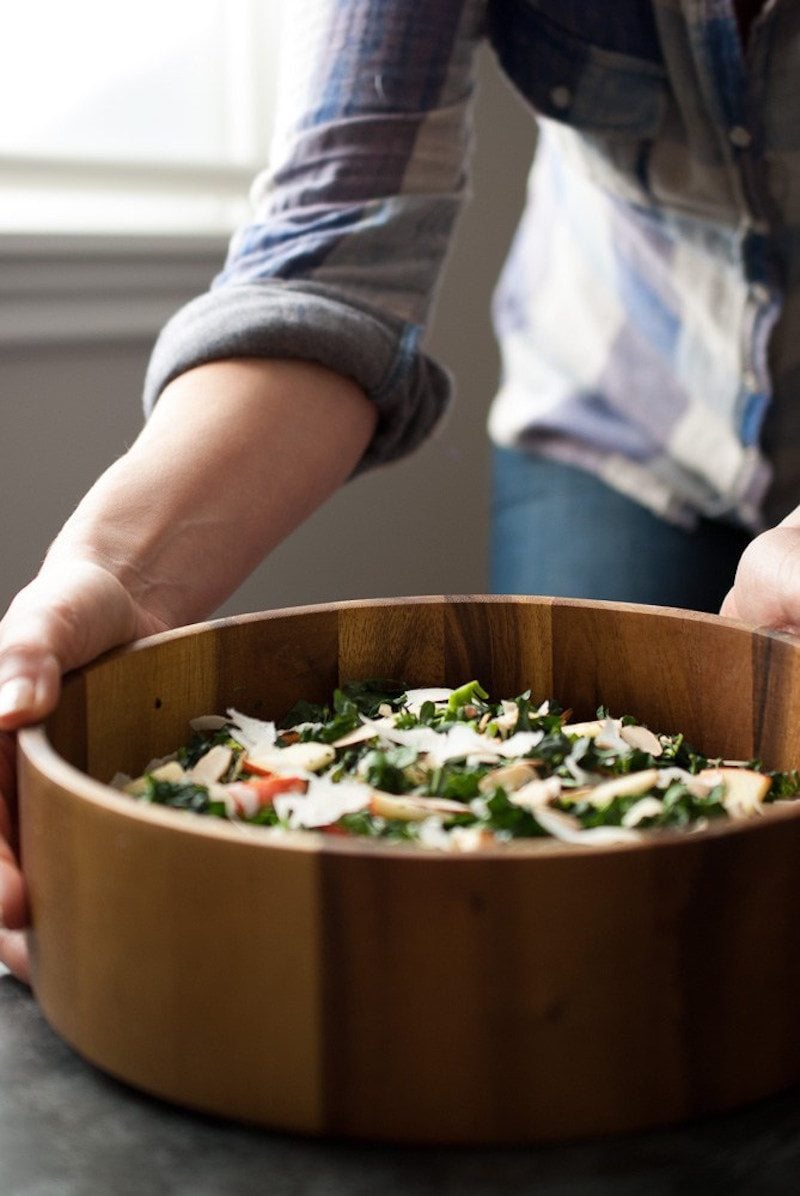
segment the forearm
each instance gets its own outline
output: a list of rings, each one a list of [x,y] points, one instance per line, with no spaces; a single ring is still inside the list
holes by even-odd
[[[283,539],[350,475],[369,441],[375,426],[375,410],[354,383],[321,367],[301,362],[242,359],[206,364],[178,377],[163,393],[148,424],[130,450],[105,473],[77,508],[49,551],[43,571],[59,568],[65,559],[88,559],[109,571],[140,606],[162,624],[173,626],[204,617],[229,595],[275,545]]]

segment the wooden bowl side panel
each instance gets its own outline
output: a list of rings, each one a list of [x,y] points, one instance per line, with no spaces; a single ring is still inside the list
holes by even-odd
[[[319,894],[319,866],[314,850],[267,850],[259,840],[223,841],[210,834],[195,834],[82,801],[24,765],[22,773],[22,829],[34,924],[31,941],[34,992],[50,1024],[83,1055],[108,1072],[144,1090],[192,1108],[280,1127],[318,1133],[322,1126]]]
[[[752,636],[753,668],[753,734],[755,754],[762,759],[768,767],[786,770],[800,768],[800,647],[798,641],[781,635],[764,633]]]
[[[755,751],[753,720],[754,689],[751,633],[740,627],[700,615],[598,605],[573,605],[556,599],[553,608],[553,644],[555,697],[574,708],[578,717],[592,717],[597,706],[602,704],[614,715],[632,714],[657,731],[683,732],[693,747],[728,758],[749,758]]]
[[[501,599],[437,598],[355,608],[344,608],[340,613],[340,675],[342,680],[389,677],[416,685],[458,685],[475,678],[488,688],[495,698],[513,696],[530,687],[546,696],[551,679],[550,606],[549,599]]]
[[[87,770],[93,778],[107,783],[119,771],[135,776],[140,774],[150,760],[172,753],[187,737],[187,719],[195,714],[210,712],[215,705],[219,636],[208,631],[193,635],[166,639],[142,648],[112,655],[86,670]]]
[[[343,607],[339,613],[339,677],[342,682],[372,678],[392,679],[414,685],[444,685],[444,604],[442,600],[434,599],[428,602],[411,601],[360,607]]]
[[[274,847],[260,831],[221,834],[212,821],[85,798],[28,758],[20,766],[22,844],[35,925],[32,941],[35,990],[51,1023],[87,1057],[125,1080],[181,1104],[278,1127],[405,1141],[510,1142],[629,1130],[735,1105],[800,1080],[800,883],[800,820],[792,812],[726,833],[593,853],[558,848],[544,855],[446,857],[313,840]],[[281,715],[298,698],[324,698],[338,681],[393,674],[414,684],[454,684],[476,677],[498,698],[526,689],[573,704],[577,717],[589,716],[600,702],[665,730],[682,730],[703,749],[741,757],[761,750],[771,766],[796,765],[800,703],[800,649],[792,642],[702,617],[555,600],[433,599],[314,610],[224,622],[109,657],[69,684],[68,704],[53,719],[59,750],[76,765],[87,755],[91,774],[107,780],[118,769],[132,772],[183,740],[188,717],[233,705],[266,718]]]
[[[550,697],[552,681],[551,603],[549,599],[526,599],[480,602],[469,599],[453,599],[448,604],[445,614],[445,666],[449,684],[460,684],[472,679],[478,679],[495,700],[514,697],[530,689],[534,698]]]
[[[218,630],[216,689],[214,712],[222,713],[231,705],[246,714],[269,719],[282,718],[299,699],[315,702],[327,701],[338,682],[338,612],[331,608],[282,613],[256,619],[249,617],[227,620]]]
[[[81,671],[67,676],[62,683],[62,690],[56,710],[51,714],[47,722],[48,736],[54,749],[77,768],[87,772],[87,734],[86,681],[85,672]]]
[[[652,853],[635,851],[529,859],[443,861],[327,857],[323,864],[325,1119],[331,1133],[413,1142],[506,1143],[575,1137],[665,1124],[763,1096],[800,1079],[800,1028],[795,1014],[800,996],[800,888],[791,882],[792,859],[800,848],[800,828],[796,822],[749,841],[741,836],[713,844],[696,840]]]
[[[189,719],[205,713],[223,713],[231,706],[256,717],[281,718],[299,698],[323,701],[337,684],[337,612],[325,610],[275,618],[230,620],[205,626],[186,636],[170,636],[106,658],[85,672],[89,751],[87,765],[78,760],[66,726],[59,747],[69,761],[87,769],[94,778],[107,782],[118,770],[136,776],[151,759],[170,753],[187,739]]]

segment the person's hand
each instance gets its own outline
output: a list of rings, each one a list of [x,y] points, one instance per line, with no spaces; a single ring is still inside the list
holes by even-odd
[[[17,977],[24,980],[28,980],[27,956],[22,928],[27,923],[27,906],[22,880],[13,853],[14,831],[13,810],[14,741],[11,735],[0,733],[0,962],[4,962]]]
[[[786,631],[796,634],[800,633],[800,514],[795,512],[782,523],[756,537],[748,546],[741,558],[737,571],[734,585],[724,600],[720,613],[725,616],[738,619],[755,626]]]
[[[106,569],[88,560],[57,559],[47,562],[38,578],[16,596],[0,626],[0,959],[21,981],[30,981],[24,931],[29,919],[25,889],[16,857],[15,730],[23,725],[40,721],[57,703],[62,673],[87,662],[109,648],[164,628],[165,624],[138,607],[119,581]]]
[[[21,979],[29,975],[22,931],[28,916],[22,879],[16,862],[12,733],[20,726],[41,720],[57,703],[61,675],[130,640],[208,617],[275,546],[351,475],[374,433],[378,411],[353,381],[310,362],[249,359],[212,362],[181,375],[164,390],[146,427],[125,455],[113,464],[86,495],[53,544],[36,579],[15,598],[0,626],[0,959]]]

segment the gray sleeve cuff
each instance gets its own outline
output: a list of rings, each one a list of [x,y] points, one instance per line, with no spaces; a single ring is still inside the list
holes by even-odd
[[[357,469],[357,473],[405,455],[419,446],[435,427],[450,400],[451,384],[448,373],[419,351],[420,329],[352,301],[345,302],[321,285],[273,280],[252,284],[231,285],[208,292],[181,309],[164,328],[156,344],[147,373],[144,400],[148,415],[164,387],[181,373],[207,362],[238,357],[291,358],[315,362],[354,379],[378,407],[379,419],[375,435]]]

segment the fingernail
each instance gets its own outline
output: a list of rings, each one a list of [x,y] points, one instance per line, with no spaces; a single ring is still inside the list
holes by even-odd
[[[24,712],[32,707],[34,700],[34,684],[29,678],[21,677],[9,680],[0,687],[0,718],[7,716]]]

